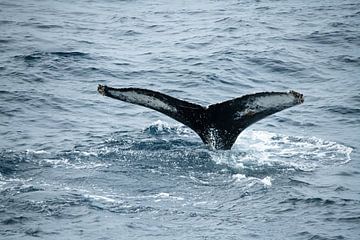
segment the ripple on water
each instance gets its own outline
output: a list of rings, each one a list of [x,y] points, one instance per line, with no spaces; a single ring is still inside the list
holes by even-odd
[[[13,162],[25,162],[29,164],[35,164],[40,167],[61,167],[75,169],[105,169],[122,161],[137,164],[156,167],[161,166],[166,168],[177,167],[209,172],[229,172],[235,174],[242,174],[246,176],[259,178],[264,184],[271,185],[271,177],[280,174],[297,171],[312,171],[317,168],[345,164],[351,160],[352,148],[336,143],[313,137],[309,138],[305,137],[288,136],[264,131],[248,131],[240,136],[231,151],[210,151],[197,139],[195,134],[185,127],[179,125],[171,126],[164,122],[158,121],[148,127],[141,134],[131,135],[126,132],[119,132],[101,144],[90,147],[78,147],[70,151],[53,152],[29,150],[23,153],[7,152],[1,152],[5,159],[10,161],[3,161],[0,167],[3,173],[11,171]]]
[[[17,59],[21,59],[25,61],[26,62],[34,62],[45,59],[50,59],[56,57],[62,58],[66,58],[91,59],[91,58],[90,54],[84,52],[72,51],[61,51],[47,52],[43,52],[37,51],[30,54],[24,55],[17,55],[13,58]]]

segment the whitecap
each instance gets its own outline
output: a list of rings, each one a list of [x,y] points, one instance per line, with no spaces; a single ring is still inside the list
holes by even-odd
[[[97,201],[101,201],[111,203],[118,203],[120,202],[110,197],[106,196],[97,195],[91,194],[84,194],[84,197],[90,199]]]
[[[26,152],[28,154],[39,154],[37,155],[46,154],[50,153],[44,150],[37,150],[27,149]]]
[[[272,181],[271,183],[272,179],[270,176],[266,176],[266,177],[261,180],[261,182],[265,185],[263,186],[270,187],[272,186]]]
[[[194,136],[195,133],[190,129],[182,124],[178,124],[172,125],[166,122],[161,120],[157,120],[144,129],[144,133],[145,132],[152,135],[161,135],[172,134],[176,136],[186,137],[193,136]]]

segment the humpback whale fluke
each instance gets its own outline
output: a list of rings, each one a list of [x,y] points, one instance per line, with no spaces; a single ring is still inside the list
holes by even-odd
[[[220,103],[214,104],[206,107],[175,98],[156,91],[138,88],[114,88],[102,85],[98,85],[98,92],[103,95],[127,102],[143,106],[160,112],[188,126],[198,134],[204,143],[215,149],[221,149],[225,150],[230,149],[235,142],[238,136],[245,128],[258,121],[270,115],[290,107],[303,103],[304,99],[302,94],[294,91],[284,92],[263,92],[246,95]]]

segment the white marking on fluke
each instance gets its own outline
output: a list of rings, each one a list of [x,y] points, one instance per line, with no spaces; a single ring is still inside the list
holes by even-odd
[[[289,93],[290,94],[274,95],[272,95],[259,97],[255,99],[252,101],[248,102],[248,107],[251,109],[257,109],[261,110],[270,108],[274,108],[278,107],[282,105],[288,105],[292,104],[295,100],[295,96]]]
[[[177,112],[176,108],[175,108],[156,98],[151,96],[143,95],[145,94],[140,94],[134,91],[124,92],[119,92],[111,90],[108,90],[109,93],[114,96],[121,98],[125,98],[124,100],[128,102],[130,102],[142,105],[149,106],[156,108],[159,108],[173,112]]]

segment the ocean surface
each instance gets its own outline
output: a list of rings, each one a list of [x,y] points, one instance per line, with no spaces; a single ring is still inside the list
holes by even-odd
[[[255,1],[245,0],[153,1],[18,0],[0,0],[0,239],[267,239],[360,239],[360,2],[356,0],[336,1],[270,0]],[[198,104],[209,105],[253,92],[297,90],[305,95],[305,103],[269,117],[251,126],[240,135],[231,151],[216,151],[208,149],[191,129],[155,111],[101,96],[97,91],[98,84],[120,87],[134,87],[147,88]]]

